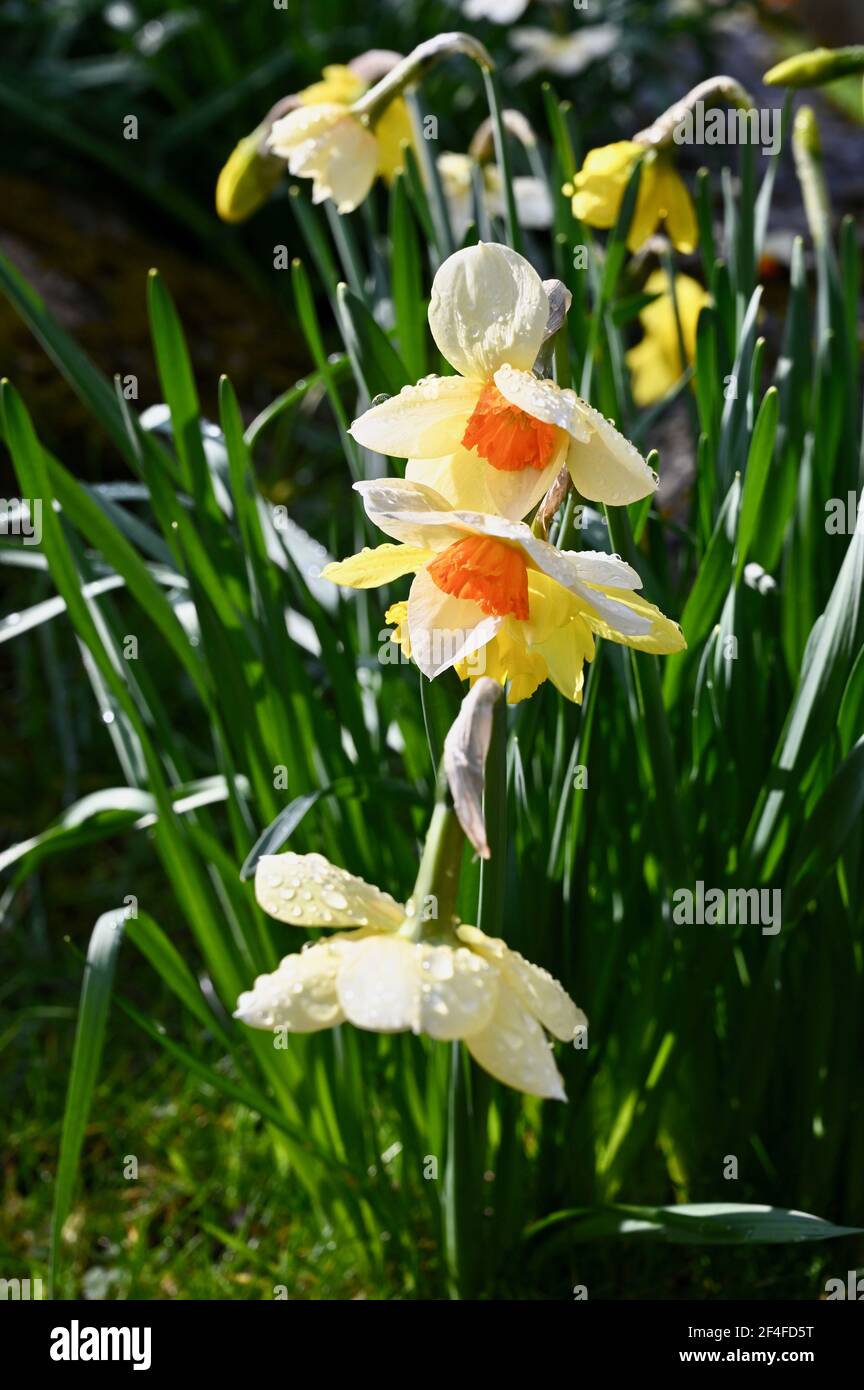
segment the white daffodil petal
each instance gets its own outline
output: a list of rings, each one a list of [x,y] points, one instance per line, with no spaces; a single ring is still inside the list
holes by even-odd
[[[618,556],[596,551],[588,552],[560,551],[555,547],[530,534],[522,542],[523,548],[539,569],[564,587],[574,592],[581,592],[581,583],[613,586],[618,588],[633,589],[641,587],[641,580],[637,572]]]
[[[503,978],[499,983],[497,1003],[492,1019],[485,1029],[466,1038],[465,1044],[478,1064],[499,1080],[515,1089],[544,1098],[566,1100],[562,1079],[555,1064],[550,1046],[541,1026],[522,1005],[515,991],[505,985]]]
[[[298,1032],[313,1032],[332,1027],[342,1022],[344,1017],[337,993],[336,980],[343,958],[340,948],[345,942],[323,941],[284,958],[275,972],[257,977],[252,990],[240,994],[234,1016],[249,1026],[266,1029],[284,1028]]]
[[[506,980],[521,997],[523,1002],[547,1030],[563,1041],[572,1041],[578,1028],[587,1027],[587,1020],[582,1010],[577,1007],[561,984],[545,969],[530,962],[499,938],[490,938],[474,926],[459,926],[457,934],[469,947],[497,965]]]
[[[408,545],[440,549],[461,538],[464,533],[453,521],[454,514],[447,500],[431,488],[418,481],[396,478],[361,480],[353,486],[361,494],[367,514],[372,522],[387,535]]]
[[[408,606],[408,626],[412,658],[426,677],[433,679],[451,666],[476,653],[472,662],[472,674],[482,674],[484,663],[481,651],[497,633],[503,621],[501,617],[485,614],[475,601],[455,597],[440,590],[426,570],[416,574],[409,593]]]
[[[342,123],[324,138],[326,163],[313,188],[313,202],[318,203],[330,197],[341,214],[352,212],[365,200],[377,176],[378,156],[378,145],[375,137],[354,119]]]
[[[334,103],[324,103],[316,105],[297,108],[275,122],[266,143],[275,155],[289,160],[295,152],[301,152],[304,159],[310,156],[316,142],[346,118],[345,106]],[[293,166],[290,172],[298,172]]]
[[[569,447],[567,463],[575,488],[588,500],[604,502],[609,505],[623,505],[637,501],[655,490],[658,484],[657,476],[649,467],[635,446],[616,430],[610,422],[586,402],[577,399],[579,411],[591,434],[589,442],[583,443],[575,438]]]
[[[346,1018],[357,1027],[379,1032],[420,1031],[421,999],[421,961],[414,944],[401,937],[372,936],[359,943],[346,953],[337,980],[337,993]]]
[[[423,1032],[440,1041],[456,1040],[472,1036],[488,1026],[494,1012],[498,991],[498,970],[483,958],[466,947],[434,946],[421,944],[414,948],[419,953],[421,977],[420,1025]]]
[[[494,375],[495,384],[501,395],[510,403],[534,418],[566,430],[573,439],[587,443],[591,437],[591,431],[584,420],[580,401],[573,390],[560,388],[553,380],[536,378],[530,370],[516,370],[508,364],[499,368]]]
[[[548,300],[540,277],[527,260],[505,246],[483,243],[458,251],[444,262],[434,277],[428,316],[432,336],[446,360],[465,377],[485,383],[504,362],[529,371],[541,347],[549,311]]]
[[[255,894],[257,902],[271,916],[280,921],[304,927],[372,927],[384,931],[398,928],[404,920],[404,910],[389,894],[336,866],[317,853],[301,855],[289,851],[281,854],[261,856],[256,867]]]
[[[451,453],[459,447],[482,388],[478,382],[467,380],[460,376],[427,378],[414,386],[406,386],[396,395],[366,411],[351,424],[350,433],[363,446],[377,452],[397,457],[435,458]]]

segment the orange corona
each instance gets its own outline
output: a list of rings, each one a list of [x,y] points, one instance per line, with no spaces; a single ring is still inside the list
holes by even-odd
[[[542,472],[555,452],[559,430],[555,426],[534,418],[509,402],[500,392],[493,381],[485,386],[469,420],[462,441],[464,448],[475,451],[495,468],[502,471],[520,471],[530,467]]]
[[[428,566],[428,572],[438,588],[454,597],[476,601],[484,613],[499,616],[513,615],[523,621],[529,618],[529,600],[526,561],[520,550],[496,538],[473,535],[451,545]]]

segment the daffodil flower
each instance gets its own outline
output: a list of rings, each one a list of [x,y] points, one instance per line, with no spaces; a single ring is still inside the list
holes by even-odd
[[[381,453],[409,459],[405,476],[435,488],[456,505],[517,519],[524,517],[546,492],[565,461],[577,490],[586,498],[618,505],[635,501],[655,489],[658,480],[638,452],[607,420],[573,391],[537,377],[532,371],[545,336],[550,305],[542,280],[527,260],[503,245],[482,243],[449,256],[435,275],[428,313],[429,325],[437,346],[458,375],[426,378],[366,412],[351,424],[351,433],[360,444]]]
[[[644,330],[644,338],[625,355],[632,375],[634,399],[638,405],[645,406],[662,399],[675,385],[687,365],[695,360],[697,325],[701,311],[710,301],[710,297],[702,286],[691,277],[681,274],[674,276],[674,305],[670,278],[665,270],[656,269],[645,283],[645,292],[660,296],[640,311],[640,320]],[[682,341],[685,356],[682,362]]]
[[[291,175],[313,179],[313,202],[332,200],[341,214],[352,211],[365,199],[378,175],[390,182],[404,166],[403,143],[413,140],[408,108],[399,96],[392,100],[371,128],[352,113],[352,106],[366,92],[368,84],[356,70],[339,64],[325,67],[323,79],[297,95],[301,104],[273,124],[267,143],[272,153],[287,161]]]
[[[474,162],[469,155],[446,152],[437,158],[437,166],[444,192],[447,198],[451,224],[456,239],[461,240],[474,217],[472,174]],[[551,225],[553,218],[553,207],[547,184],[540,178],[528,175],[513,177],[512,183],[520,226],[527,229],[545,229]],[[479,165],[485,207],[489,214],[503,219],[506,213],[502,177],[498,165],[492,162]]]
[[[589,151],[580,170],[575,177],[572,210],[575,217],[591,226],[607,230],[615,225],[626,188],[638,160],[643,160],[638,193],[628,238],[629,249],[636,251],[664,222],[670,239],[679,252],[691,253],[698,242],[698,226],[694,207],[686,186],[674,167],[669,152],[663,149],[651,149],[635,141],[624,140]]]
[[[260,907],[279,921],[302,927],[349,929],[285,957],[274,972],[257,978],[252,989],[239,996],[235,1017],[256,1028],[304,1033],[320,1031],[347,1022],[366,1030],[389,1033],[411,1031],[441,1041],[462,1040],[479,1065],[505,1084],[538,1097],[567,1100],[545,1031],[564,1041],[574,1041],[588,1021],[551,974],[472,926],[426,923],[435,932],[430,939],[418,939],[418,918],[411,903],[403,907],[388,894],[328,862],[322,855],[286,853],[262,857],[256,869],[255,891]]]
[[[547,677],[565,697],[581,703],[584,662],[593,659],[596,635],[648,652],[668,654],[686,645],[678,626],[633,591],[641,585],[638,574],[619,557],[601,552],[565,552],[536,537],[525,523],[449,507],[447,500],[430,488],[405,478],[356,482],[371,521],[400,544],[385,544],[324,567],[321,576],[346,587],[363,589],[388,583],[406,574],[414,573],[408,600],[388,610],[387,620],[397,624],[396,639],[430,680],[452,666],[463,679],[485,675],[510,685],[508,699],[511,704],[530,696]]]

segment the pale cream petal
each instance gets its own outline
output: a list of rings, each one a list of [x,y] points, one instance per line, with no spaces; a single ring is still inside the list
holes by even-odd
[[[414,948],[419,952],[421,974],[420,1025],[423,1032],[438,1040],[445,1041],[467,1038],[487,1027],[494,1013],[499,985],[497,968],[467,947],[433,946],[421,944]]]
[[[273,153],[290,161],[295,152],[301,150],[304,159],[310,156],[315,143],[346,118],[345,106],[335,103],[324,103],[316,105],[298,108],[274,122],[267,143]],[[291,165],[291,172],[296,173],[297,169]]]
[[[409,460],[406,466],[406,478],[427,485],[441,494],[456,509],[500,516],[517,522],[533,511],[551,486],[561,468],[569,440],[562,434],[562,446],[544,470],[540,471],[530,468],[511,471],[496,469],[475,454],[460,447],[454,453],[435,460]]]
[[[415,386],[406,386],[398,394],[371,408],[353,422],[349,431],[361,445],[377,452],[397,457],[435,458],[451,453],[460,446],[469,420],[480,395],[481,386],[460,376],[426,378]]]
[[[265,1029],[285,1028],[295,1032],[313,1032],[332,1027],[342,1022],[344,1017],[337,993],[336,980],[343,958],[336,942],[324,941],[308,947],[283,959],[276,971],[256,978],[253,989],[240,995],[234,1017],[250,1026]]]
[[[410,546],[439,550],[462,538],[466,531],[454,521],[455,514],[446,499],[432,488],[412,479],[386,478],[359,481],[353,486],[362,496],[365,509],[371,521],[386,534]]]
[[[452,596],[439,589],[427,571],[420,571],[412,583],[408,601],[408,625],[412,659],[427,678],[433,679],[445,670],[471,656],[471,675],[482,675],[484,667],[482,650],[495,636],[502,624],[502,617],[484,614],[477,602]]]
[[[457,252],[445,261],[434,278],[428,316],[433,338],[446,360],[462,375],[485,383],[504,362],[529,371],[533,365],[543,341],[549,310],[548,300],[540,277],[526,259],[508,248],[494,243],[483,243]],[[450,450],[438,449],[439,455]]]
[[[466,1046],[478,1064],[503,1083],[521,1091],[544,1098],[567,1100],[562,1079],[555,1064],[550,1046],[541,1026],[522,1005],[516,991],[505,987],[502,979],[500,983],[495,1013],[485,1029],[466,1038]]]
[[[365,200],[376,178],[378,162],[378,144],[373,135],[355,120],[348,120],[338,126],[325,137],[325,166],[313,185],[313,202],[319,203],[328,198],[334,202],[340,215],[351,212]]]
[[[587,1027],[587,1020],[582,1010],[577,1007],[561,984],[545,969],[530,962],[499,938],[489,938],[476,927],[462,926],[457,929],[457,935],[473,950],[498,965],[506,981],[516,990],[523,1002],[547,1030],[563,1041],[572,1041],[578,1028]]]
[[[584,619],[595,633],[635,646],[637,642],[631,639],[643,639],[650,635],[652,623],[649,615],[641,613],[632,601],[633,595],[622,589],[614,595],[607,591],[580,583],[571,587],[572,591],[585,601]]]
[[[336,986],[341,1006],[348,1021],[361,1028],[381,1032],[420,1031],[421,993],[421,961],[412,942],[397,936],[373,936],[359,943],[344,955]]]
[[[574,593],[582,593],[582,584],[613,585],[620,588],[641,588],[641,580],[637,572],[618,556],[594,551],[573,552],[562,550],[530,534],[520,540],[523,548],[539,570]]]
[[[497,369],[494,378],[495,384],[502,396],[511,403],[532,417],[566,430],[573,438],[587,443],[592,438],[592,430],[585,421],[581,401],[574,391],[561,388],[551,380],[536,378],[531,371],[515,369],[509,364]]]
[[[368,548],[341,561],[329,563],[321,572],[321,577],[342,586],[358,589],[377,587],[388,583],[408,573],[414,573],[434,558],[434,551],[424,548],[399,544],[395,545],[386,543],[374,548]]]
[[[404,910],[389,894],[336,866],[317,853],[303,855],[288,851],[280,854],[262,856],[256,867],[255,896],[260,906],[271,916],[280,921],[303,927],[374,927],[381,930],[393,930],[404,921]]]
[[[586,402],[577,398],[579,411],[592,436],[587,444],[574,440],[571,444],[567,461],[572,480],[579,493],[588,500],[604,502],[609,505],[624,505],[638,500],[655,490],[658,483],[657,476],[648,466],[636,447],[619,432],[605,417]]]

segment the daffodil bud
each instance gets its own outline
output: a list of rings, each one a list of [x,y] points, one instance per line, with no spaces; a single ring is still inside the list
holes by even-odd
[[[777,64],[764,74],[763,81],[768,85],[778,85],[801,88],[821,85],[845,76],[864,73],[864,46],[858,45],[835,49],[819,48],[796,55]]]
[[[252,133],[239,141],[220,172],[216,190],[216,208],[220,218],[227,223],[238,223],[247,219],[265,203],[284,174],[285,164],[266,150],[264,143],[269,133],[269,124],[265,122]]]

